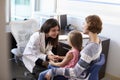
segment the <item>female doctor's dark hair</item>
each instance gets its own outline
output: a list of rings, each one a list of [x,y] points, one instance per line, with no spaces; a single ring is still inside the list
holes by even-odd
[[[40,32],[44,32],[45,34],[48,33],[49,33],[50,29],[55,27],[58,26],[60,31],[60,26],[57,20],[52,18],[51,18],[46,21],[45,22],[41,27]],[[58,43],[58,38],[59,34],[55,39],[51,38],[50,37],[49,41],[53,46],[56,46]]]

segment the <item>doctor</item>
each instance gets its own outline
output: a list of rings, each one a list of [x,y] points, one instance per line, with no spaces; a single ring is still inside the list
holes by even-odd
[[[51,50],[52,50],[52,47],[56,47],[58,43],[58,34],[59,36],[60,27],[58,21],[55,19],[49,19],[42,25],[40,30],[36,32],[31,36],[29,41],[28,44],[27,44],[23,54],[23,61],[25,65],[25,66],[32,74],[33,70],[33,69],[35,65],[42,66],[43,62],[46,61],[53,60],[53,61],[55,60],[57,56],[54,55]]]

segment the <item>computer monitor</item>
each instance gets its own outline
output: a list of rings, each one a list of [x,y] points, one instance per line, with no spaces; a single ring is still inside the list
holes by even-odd
[[[60,15],[56,16],[57,15],[49,16],[41,16],[40,19],[40,26],[42,26],[42,25],[46,20],[50,18],[54,18],[58,20],[59,24],[60,24],[61,30],[65,30],[67,25],[67,15],[65,14]]]
[[[67,15],[66,14],[58,16],[60,17],[59,20],[61,28],[61,30],[65,30],[65,29],[67,25]]]

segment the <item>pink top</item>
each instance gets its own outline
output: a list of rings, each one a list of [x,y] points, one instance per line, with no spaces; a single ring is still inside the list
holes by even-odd
[[[73,54],[73,58],[69,63],[62,67],[65,68],[71,68],[75,66],[78,61],[80,56],[80,52],[76,49],[75,48],[67,52],[67,54]]]

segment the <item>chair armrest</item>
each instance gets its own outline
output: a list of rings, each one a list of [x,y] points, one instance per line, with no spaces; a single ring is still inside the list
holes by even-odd
[[[11,51],[11,53],[15,55],[16,56],[22,56],[22,52],[21,54],[19,50],[18,49],[18,48],[13,48]]]

